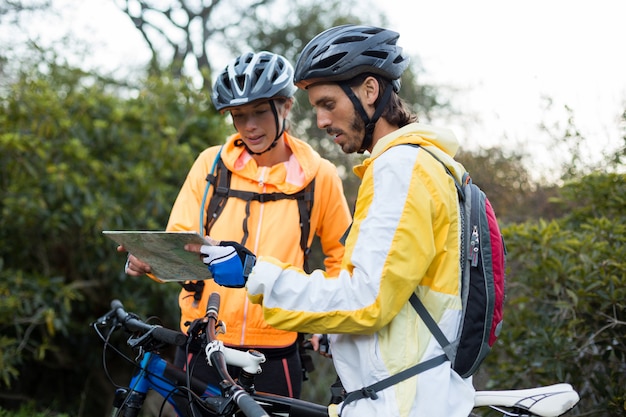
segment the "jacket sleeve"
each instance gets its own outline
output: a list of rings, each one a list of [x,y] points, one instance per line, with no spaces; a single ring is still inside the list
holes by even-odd
[[[207,175],[211,172],[212,166],[217,154],[219,147],[212,147],[202,152],[194,162],[180,190],[172,208],[166,230],[169,231],[197,231],[200,235],[204,236],[204,224],[201,224],[200,214],[206,211],[201,209],[204,196],[208,183],[206,179]],[[208,202],[211,196],[213,191],[212,187],[209,187],[205,202]],[[205,217],[201,223],[206,222]]]
[[[345,196],[341,179],[338,174],[335,166],[327,160],[323,160],[319,172],[316,178],[315,202],[321,202],[318,206],[320,210],[316,233],[319,237],[323,252],[325,256],[324,263],[327,274],[331,276],[335,276],[339,274],[344,253],[344,245],[340,240],[350,225],[351,220],[351,216]]]
[[[370,334],[387,325],[406,304],[409,297],[424,280],[432,286],[431,265],[436,257],[436,227],[447,233],[446,226],[433,216],[439,208],[432,188],[438,186],[422,179],[416,172],[420,167],[416,164],[417,152],[393,148],[376,159],[366,172],[360,190],[352,227],[346,243],[345,258],[339,276],[331,277],[318,270],[308,276],[300,270],[271,258],[260,258],[249,279],[247,286],[249,297],[252,302],[263,304],[265,318],[270,325],[280,329],[316,333],[339,333]],[[450,276],[451,280],[456,281],[458,276]],[[447,261],[458,263],[458,258]]]

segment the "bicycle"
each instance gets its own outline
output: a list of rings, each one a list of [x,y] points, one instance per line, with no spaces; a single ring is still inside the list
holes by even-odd
[[[110,348],[136,366],[137,370],[127,387],[118,387],[114,396],[112,417],[135,417],[139,415],[148,391],[153,389],[169,402],[180,417],[230,417],[234,416],[259,417],[329,417],[327,406],[297,399],[259,392],[254,389],[254,377],[261,372],[265,356],[254,349],[244,352],[224,346],[215,336],[224,329],[224,324],[218,318],[220,298],[218,293],[210,295],[206,316],[192,322],[187,335],[182,332],[147,323],[134,314],[126,312],[122,303],[118,300],[111,301],[111,310],[91,324],[104,343],[103,354],[103,364],[108,376],[106,361],[106,348]],[[562,383],[537,388],[495,391],[476,391],[475,408],[488,407],[502,413],[503,416],[524,417],[554,417],[562,415],[574,407],[579,400],[577,392],[569,384]],[[215,367],[223,382],[217,386],[206,383],[190,375],[189,369],[180,369],[163,358],[158,351],[167,346],[187,346],[200,344],[209,364]],[[110,344],[111,335],[119,328],[130,334],[126,344],[139,353],[135,359],[130,358]],[[239,366],[242,370],[236,382],[228,372],[227,365]]]

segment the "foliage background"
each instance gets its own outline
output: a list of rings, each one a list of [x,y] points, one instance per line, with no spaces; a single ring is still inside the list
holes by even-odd
[[[0,415],[13,413],[51,415],[92,416],[106,414],[114,391],[102,368],[102,345],[88,324],[105,312],[112,297],[121,299],[130,310],[145,316],[158,316],[166,326],[178,326],[177,285],[130,278],[122,272],[125,256],[115,251],[115,244],[100,234],[105,229],[163,229],[172,203],[193,160],[203,148],[220,142],[232,128],[228,120],[215,113],[208,97],[209,87],[198,88],[176,62],[157,56],[143,74],[123,80],[71,66],[53,50],[43,49],[33,42],[17,61],[7,48],[0,52],[0,388]],[[625,203],[624,148],[616,150],[601,168],[584,166],[577,154],[574,118],[564,131],[553,132],[556,139],[570,146],[571,164],[562,167],[563,180],[556,183],[533,182],[525,165],[525,156],[495,148],[464,151],[458,156],[491,199],[501,222],[508,246],[508,294],[503,333],[475,380],[477,388],[503,389],[569,382],[581,393],[581,402],[571,415],[626,416],[625,304],[626,272],[624,247]],[[276,50],[295,60],[296,44],[309,39],[322,28],[351,19],[346,4],[337,4],[332,20],[316,9],[289,26],[251,25],[248,37],[231,46],[241,49],[241,42],[257,49]],[[307,102],[301,94],[294,116],[294,129],[339,166],[349,202],[354,201],[357,183],[349,168],[356,158],[343,156],[312,124]],[[447,110],[436,89],[419,84],[419,68],[412,68],[403,83],[403,92],[425,122],[432,112]],[[330,361],[315,357],[317,369],[305,384],[305,398],[325,402],[334,376]],[[126,364],[110,359],[113,380],[123,385],[131,371]],[[210,68],[202,68],[204,77],[211,78]]]

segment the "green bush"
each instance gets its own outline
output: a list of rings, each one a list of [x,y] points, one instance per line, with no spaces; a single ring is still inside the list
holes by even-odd
[[[626,214],[623,200],[626,193],[626,176],[618,174],[594,174],[562,187],[559,203],[569,207],[568,215],[551,222],[539,221],[510,226],[504,229],[509,255],[505,324],[494,354],[487,359],[484,368],[489,377],[488,388],[518,388],[562,382],[570,382],[582,397],[573,415],[626,416],[626,279]]]
[[[30,404],[22,405],[18,410],[7,410],[0,407],[0,417],[70,417],[69,414],[62,413],[58,413],[51,410],[37,410],[35,405],[28,403]]]
[[[200,150],[225,137],[224,120],[215,113],[206,96],[185,81],[163,77],[138,81],[136,88],[122,87],[113,82],[60,65],[50,64],[43,69],[24,71],[12,85],[2,85],[0,101],[0,320],[0,406],[15,408],[22,402],[31,400],[37,406],[86,415],[94,415],[109,406],[113,388],[104,376],[99,355],[102,348],[89,324],[106,310],[111,298],[119,298],[132,310],[140,314],[156,314],[163,318],[167,325],[177,326],[179,314],[176,300],[178,288],[175,284],[158,285],[148,279],[131,279],[123,273],[124,255],[116,252],[116,245],[100,233],[105,229],[158,230],[165,227],[171,206],[191,164]]]

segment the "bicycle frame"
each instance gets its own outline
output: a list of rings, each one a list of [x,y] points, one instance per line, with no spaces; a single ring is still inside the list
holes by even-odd
[[[139,371],[132,377],[129,387],[129,391],[118,390],[114,402],[116,409],[141,409],[144,400],[149,390],[154,390],[166,399],[174,408],[178,415],[183,416],[191,415],[187,408],[189,404],[189,393],[185,393],[182,388],[188,385],[192,393],[199,398],[218,397],[222,394],[220,388],[192,379],[190,384],[187,384],[187,376],[184,370],[175,367],[155,353],[145,352],[139,363]],[[113,416],[117,415],[118,411],[114,409]]]
[[[133,376],[129,385],[130,390],[126,392],[118,390],[114,404],[119,405],[113,412],[113,416],[120,416],[129,417],[129,409],[140,411],[147,393],[151,389],[159,393],[165,400],[171,404],[179,416],[184,417],[211,415],[215,417],[214,411],[205,411],[196,405],[194,410],[188,409],[193,402],[189,400],[189,396],[181,389],[187,378],[185,371],[172,365],[155,353],[145,352],[139,363],[140,370]],[[250,396],[265,409],[269,415],[287,415],[291,417],[328,417],[327,407],[321,405],[287,397],[258,392],[251,392]],[[229,416],[228,406],[225,402],[220,388],[194,379],[190,387],[196,401],[202,401],[215,409],[220,409]]]
[[[180,417],[220,417],[245,415],[249,417],[329,417],[327,406],[288,397],[253,391],[254,375],[261,372],[261,364],[266,359],[257,351],[242,352],[225,346],[214,336],[223,324],[217,321],[218,299],[217,308],[207,312],[206,320],[196,320],[190,327],[190,338],[179,332],[144,323],[134,315],[125,312],[120,302],[115,300],[111,303],[113,310],[92,324],[95,328],[97,324],[142,333],[137,337],[131,336],[127,342],[129,346],[141,350],[136,362],[138,370],[131,380],[128,388],[117,388],[114,403],[113,417],[138,417],[149,389],[157,392],[169,402]],[[537,388],[499,391],[476,391],[475,407],[489,407],[507,416],[528,417],[532,416],[549,417],[559,416],[570,410],[580,400],[577,393],[569,384],[562,383]],[[206,357],[222,376],[223,382],[218,386],[203,382],[165,360],[158,353],[159,346],[169,344],[183,346],[189,343],[194,336],[206,337],[207,342],[203,346]],[[239,382],[233,381],[226,369],[227,364],[238,366],[242,369]],[[108,340],[96,329],[100,337],[108,344]]]

